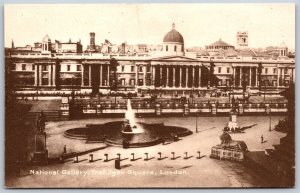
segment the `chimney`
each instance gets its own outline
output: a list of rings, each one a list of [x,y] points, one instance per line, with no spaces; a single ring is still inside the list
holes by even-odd
[[[90,34],[90,50],[93,50],[94,52],[95,48],[95,34],[96,33],[92,32]]]

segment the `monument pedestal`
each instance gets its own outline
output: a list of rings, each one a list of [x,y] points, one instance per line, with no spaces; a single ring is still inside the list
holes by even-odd
[[[37,132],[35,135],[35,151],[33,157],[31,161],[34,164],[48,164],[48,151],[46,147],[46,133],[44,132]]]

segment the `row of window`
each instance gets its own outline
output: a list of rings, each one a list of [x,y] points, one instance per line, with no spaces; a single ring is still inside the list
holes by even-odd
[[[277,69],[275,68],[273,68],[273,74],[276,74],[277,73]],[[284,74],[287,74],[288,73],[288,69],[286,68],[284,68]],[[265,74],[268,74],[269,70],[268,69],[270,68],[265,68]]]
[[[218,67],[218,73],[221,73],[222,69],[222,67]],[[230,67],[227,67],[226,70],[227,73],[230,73]]]
[[[135,72],[135,66],[131,66],[131,70],[129,71],[134,72]],[[150,66],[147,66],[146,68],[146,72],[150,72]],[[125,70],[125,66],[121,66],[121,71],[124,72]],[[143,67],[139,67],[139,72],[143,72],[144,67],[143,69]]]
[[[177,46],[175,44],[174,48],[174,52],[177,52]],[[182,45],[181,50],[181,52],[184,52],[184,47]],[[167,44],[166,47],[166,51],[169,51],[169,48]]]
[[[265,74],[268,74],[269,70],[269,68],[264,68],[265,72]],[[222,67],[218,67],[218,73],[221,73],[222,71]],[[277,72],[277,68],[273,68],[273,74],[276,74]],[[287,74],[288,73],[288,69],[286,68],[284,68],[284,74]],[[227,67],[226,72],[229,73],[230,73],[230,67]]]
[[[22,64],[21,66],[21,70],[24,71],[28,70],[28,66],[26,64]],[[48,71],[49,67],[48,65],[41,65],[42,71]],[[76,68],[77,71],[81,71],[82,70],[81,65],[77,65]],[[67,65],[67,71],[71,71],[71,65]],[[16,64],[13,64],[12,66],[12,70],[16,70]],[[35,65],[31,65],[31,70],[34,71],[35,69]]]

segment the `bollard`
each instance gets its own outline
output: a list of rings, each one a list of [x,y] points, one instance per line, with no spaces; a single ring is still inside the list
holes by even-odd
[[[74,163],[78,163],[78,156],[76,156],[74,162]]]
[[[172,158],[170,159],[175,160],[175,152],[171,152],[172,156]]]
[[[93,154],[89,154],[90,158],[89,162],[93,162]]]
[[[158,152],[159,156],[158,160],[161,160],[161,152]]]
[[[188,157],[187,158],[188,152],[185,152],[185,156],[184,159],[187,159]]]
[[[134,154],[135,153],[131,153],[132,157],[131,161],[135,161]]]
[[[119,160],[121,160],[121,154],[119,152],[117,155]]]
[[[148,153],[145,153],[146,157],[144,160],[146,161],[150,160],[148,158]]]
[[[61,155],[60,157],[59,160],[60,158],[60,163],[64,163],[64,159]]]
[[[105,158],[106,157],[104,161],[104,162],[108,162],[108,154],[104,154]]]
[[[200,156],[201,152],[199,151],[197,151],[198,155],[197,159],[200,159]]]
[[[116,158],[118,159],[115,159],[115,169],[121,169],[120,163],[120,159]]]

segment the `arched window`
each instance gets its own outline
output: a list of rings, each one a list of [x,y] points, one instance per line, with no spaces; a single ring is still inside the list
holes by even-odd
[[[175,44],[174,49],[175,53],[177,50],[177,46]]]
[[[184,52],[184,45],[182,45],[181,50],[181,52]]]
[[[45,50],[47,50],[47,44],[45,44]]]
[[[168,45],[166,45],[166,51],[168,51]]]

